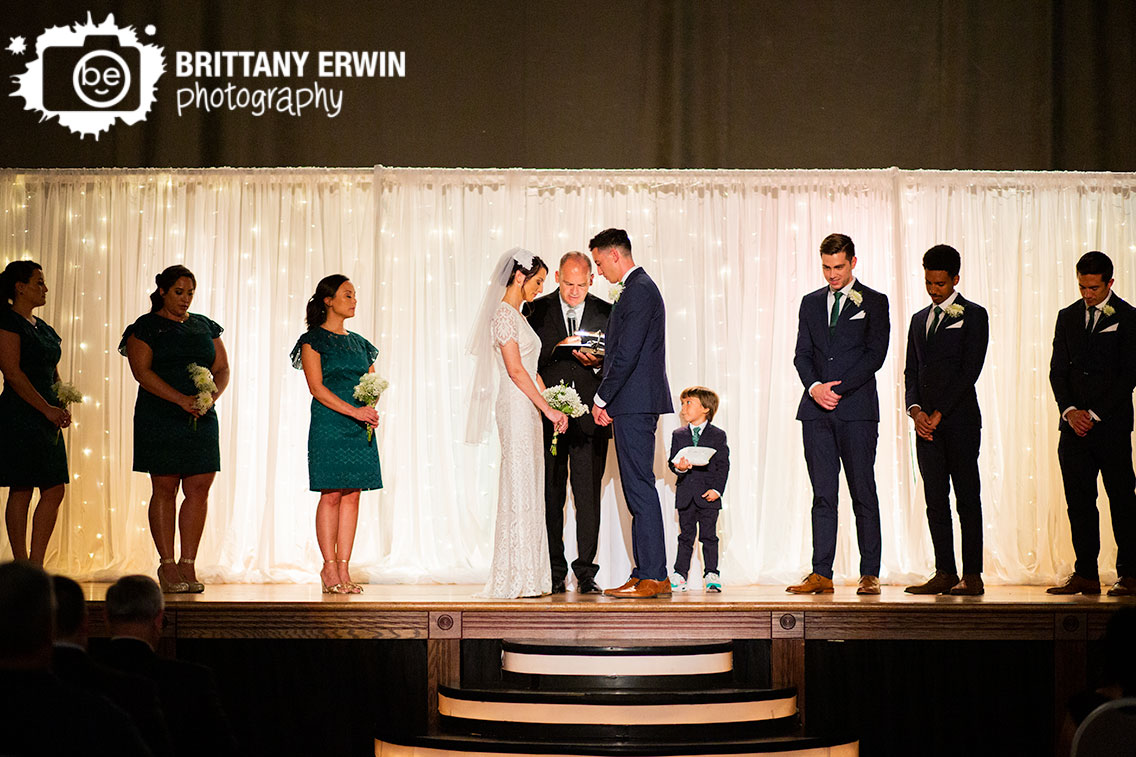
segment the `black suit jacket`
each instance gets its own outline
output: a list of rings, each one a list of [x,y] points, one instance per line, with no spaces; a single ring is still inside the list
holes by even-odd
[[[680,472],[674,467],[673,458],[683,448],[694,445],[690,425],[685,425],[673,431],[668,465],[677,477],[675,499],[675,509],[684,509],[693,505],[704,508],[721,509],[729,470],[729,451],[726,434],[722,429],[708,422],[700,436],[698,447],[713,448],[715,452],[708,465],[691,467],[687,472]],[[721,496],[717,500],[710,502],[702,498],[703,493],[711,489],[716,490]]]
[[[805,389],[798,407],[797,420],[819,420],[831,413],[843,421],[879,420],[879,406],[875,374],[883,364],[888,348],[890,327],[888,299],[885,295],[869,288],[856,279],[852,288],[862,297],[860,306],[849,300],[842,306],[834,332],[830,336],[826,286],[803,297],[799,312],[799,327],[795,350],[794,364]],[[817,404],[808,393],[808,388],[815,382],[827,383],[834,380],[842,381],[831,388],[842,397],[835,410],[829,412]]]
[[[908,332],[905,368],[905,409],[917,404],[928,416],[937,410],[942,414],[941,428],[965,426],[981,426],[981,416],[975,386],[983,366],[989,339],[989,321],[987,312],[983,307],[965,299],[959,294],[953,303],[963,307],[961,315],[951,316],[944,312],[935,333],[928,338],[926,331],[931,305],[912,316]]]
[[[1099,428],[1131,433],[1133,426],[1132,392],[1136,382],[1136,309],[1113,293],[1107,304],[1114,310],[1112,315],[1101,314],[1092,333],[1085,330],[1085,306],[1082,299],[1061,310],[1057,317],[1050,370],[1050,381],[1060,414],[1070,407],[1082,410],[1090,410],[1100,417]],[[1060,427],[1063,432],[1074,433],[1068,423],[1061,419]]]
[[[159,657],[146,642],[131,638],[113,638],[106,647],[103,662],[118,670],[142,676],[157,684],[168,726],[174,741],[176,755],[236,755],[239,750],[223,709],[212,671],[201,665]]]
[[[601,379],[595,370],[582,365],[567,349],[555,349],[556,345],[568,336],[558,290],[533,301],[528,317],[529,323],[541,340],[542,345],[538,361],[538,372],[547,387],[555,386],[562,381],[569,386],[574,386],[584,404],[590,408]],[[584,300],[583,318],[578,328],[590,331],[606,331],[612,307],[609,303],[589,293]],[[577,423],[586,434],[607,437],[611,436],[611,427],[596,427],[592,416],[590,412],[570,422]]]
[[[146,744],[156,757],[164,757],[174,754],[172,741],[163,712],[156,684],[144,677],[119,671],[97,662],[84,650],[74,646],[56,645],[53,650],[52,670],[59,678],[86,691],[103,696],[130,716]]]

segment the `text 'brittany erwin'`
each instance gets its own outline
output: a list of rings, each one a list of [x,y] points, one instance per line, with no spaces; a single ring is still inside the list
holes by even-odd
[[[311,51],[177,51],[175,55],[175,73],[177,77],[213,78],[228,77],[253,78],[303,78],[311,55]],[[406,51],[342,51],[322,50],[316,55],[314,76],[325,78],[339,78],[406,77]]]

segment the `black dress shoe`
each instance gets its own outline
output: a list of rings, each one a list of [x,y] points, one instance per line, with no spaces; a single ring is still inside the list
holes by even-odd
[[[603,592],[601,588],[592,580],[583,580],[578,582],[577,589],[577,593],[582,594],[602,594]]]
[[[564,581],[557,581],[552,584],[551,594],[561,594],[566,593],[566,587]]]

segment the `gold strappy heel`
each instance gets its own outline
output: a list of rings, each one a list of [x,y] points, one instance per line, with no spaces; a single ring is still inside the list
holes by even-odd
[[[349,593],[347,589],[341,582],[330,586],[323,582],[322,575],[320,579],[323,594],[342,594]],[[324,560],[324,565],[336,563],[336,560]]]
[[[189,584],[184,581],[179,581],[170,583],[166,581],[162,574],[161,567],[165,565],[176,565],[174,558],[160,558],[160,564],[157,573],[158,582],[163,594],[173,594],[188,593],[190,590]]]
[[[360,594],[364,591],[361,585],[353,581],[343,582],[342,586],[346,589],[346,593],[355,594]],[[347,560],[338,560],[335,562],[346,564],[350,561]]]
[[[193,581],[185,581],[188,587],[187,592],[190,593],[202,593],[205,589],[205,584],[195,580]],[[179,572],[180,574],[180,565],[184,563],[190,566],[194,566],[194,558],[184,558],[184,557],[178,560]]]

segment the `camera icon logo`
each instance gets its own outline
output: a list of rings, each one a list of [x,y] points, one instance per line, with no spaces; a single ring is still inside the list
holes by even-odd
[[[140,57],[138,46],[122,46],[117,36],[103,35],[91,35],[86,37],[82,46],[72,47],[57,46],[46,48],[42,54],[44,83],[44,102],[48,109],[55,111],[98,110],[134,111],[139,105],[138,80]]]
[[[45,119],[53,117],[72,131],[83,136],[90,134],[97,138],[119,120],[131,124],[144,120],[156,99],[156,84],[165,69],[162,47],[140,43],[133,27],[118,28],[112,15],[96,25],[88,14],[86,23],[77,23],[70,27],[53,27],[44,31],[35,42],[41,57],[29,63],[26,72],[15,77],[19,86],[14,94],[26,100],[25,110],[39,110]],[[147,34],[154,34],[153,27],[147,27]]]

